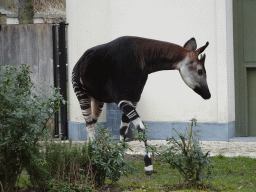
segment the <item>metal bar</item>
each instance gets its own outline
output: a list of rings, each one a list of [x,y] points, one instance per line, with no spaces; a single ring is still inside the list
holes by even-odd
[[[67,62],[66,43],[66,24],[65,22],[61,22],[59,28],[59,64],[60,88],[60,92],[64,99],[65,100],[67,101],[67,86],[66,79],[67,73],[66,75],[67,70],[66,66]],[[67,139],[68,137],[67,117],[67,104],[61,106],[61,139]]]
[[[58,75],[57,71],[58,63],[58,59],[57,52],[58,54],[57,43],[57,33],[56,28],[57,28],[56,24],[53,24],[52,27],[52,32],[53,48],[53,61],[54,77],[54,87],[57,88],[58,86]],[[54,115],[54,120],[55,126],[54,137],[59,137],[59,114],[57,111]]]

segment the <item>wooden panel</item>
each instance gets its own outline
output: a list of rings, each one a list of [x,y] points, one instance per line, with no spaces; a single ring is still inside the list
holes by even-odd
[[[1,67],[4,63],[3,58],[3,50],[4,52],[3,47],[4,47],[3,40],[3,33],[1,32],[3,29],[1,24],[0,26],[0,65]]]
[[[256,68],[248,68],[247,71],[247,78],[248,96],[248,121],[249,135],[252,136],[256,136]]]
[[[256,0],[244,0],[243,3],[243,11],[244,37],[244,61],[247,62],[256,62],[256,19]]]
[[[39,90],[48,95],[50,94],[49,84],[53,86],[53,59],[52,36],[52,24],[26,24],[24,25],[2,25],[0,33],[0,59],[1,57],[0,65],[18,66],[23,63],[28,64],[31,68],[32,73],[31,77],[37,88]]]

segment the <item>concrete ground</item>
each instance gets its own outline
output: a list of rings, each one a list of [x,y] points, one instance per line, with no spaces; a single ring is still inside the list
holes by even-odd
[[[239,138],[233,138],[228,141],[201,141],[199,142],[203,152],[204,152],[210,151],[210,156],[215,156],[219,154],[221,154],[224,156],[228,157],[243,156],[247,156],[252,158],[256,158],[256,137],[241,137]],[[132,142],[128,142],[129,148],[130,146],[133,151],[127,151],[127,153],[132,154],[144,154],[142,146],[142,143],[138,141],[130,141]],[[152,140],[147,142],[150,143],[148,144],[155,145],[157,149],[161,150],[162,146],[167,145],[167,142],[164,140]]]

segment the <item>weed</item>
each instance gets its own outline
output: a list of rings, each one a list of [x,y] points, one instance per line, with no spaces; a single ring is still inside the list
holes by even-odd
[[[193,129],[196,125],[196,120],[192,119],[189,129],[186,135],[178,132],[174,129],[178,135],[181,140],[180,142],[173,137],[167,139],[168,144],[172,144],[169,148],[165,149],[161,154],[162,158],[168,163],[170,164],[172,169],[177,169],[184,178],[186,182],[193,186],[199,187],[205,185],[204,181],[208,180],[213,179],[213,165],[211,160],[209,157],[209,151],[205,155],[202,151],[196,138],[196,134]]]
[[[135,130],[133,130],[134,140],[139,140],[141,142],[147,143],[146,148],[146,152],[148,153],[152,153],[152,155],[154,158],[155,154],[160,154],[157,151],[156,147],[153,145],[148,144],[147,141],[151,139],[147,136],[148,130],[149,129],[147,125],[144,124],[145,128],[144,130],[139,130],[141,131]]]

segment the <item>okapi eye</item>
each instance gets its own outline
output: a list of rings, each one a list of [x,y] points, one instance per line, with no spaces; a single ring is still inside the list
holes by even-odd
[[[201,70],[198,70],[198,75],[200,75],[200,77],[203,73],[203,70],[199,69]]]

